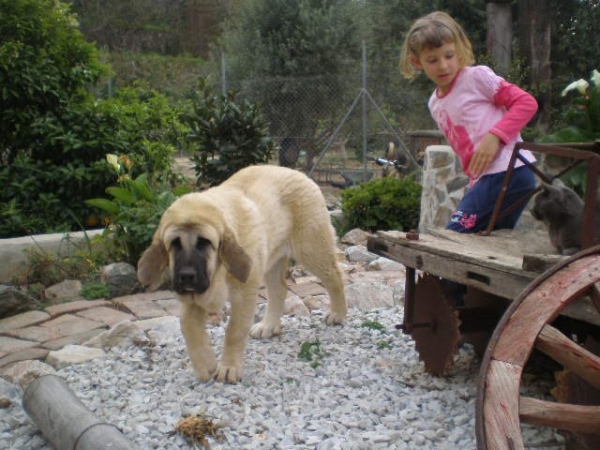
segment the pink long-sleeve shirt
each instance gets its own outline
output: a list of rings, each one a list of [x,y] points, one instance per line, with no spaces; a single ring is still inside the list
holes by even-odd
[[[522,141],[520,131],[531,119],[537,111],[537,102],[533,96],[495,74],[488,66],[467,66],[461,70],[446,93],[441,96],[436,89],[429,99],[429,108],[432,116],[445,136],[448,142],[460,159],[463,169],[470,179],[472,184],[478,180],[468,170],[471,159],[478,144],[486,133],[491,132],[500,138],[502,146],[494,159],[481,176],[506,171],[516,142]],[[521,154],[530,162],[534,162],[535,158],[529,150],[521,150]],[[515,168],[524,164],[518,159]]]

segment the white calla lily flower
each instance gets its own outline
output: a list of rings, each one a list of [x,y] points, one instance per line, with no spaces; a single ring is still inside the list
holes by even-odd
[[[582,94],[585,94],[586,91],[589,86],[589,84],[586,80],[582,79],[580,79],[570,84],[562,91],[561,96],[564,96],[569,92],[576,89]]]
[[[120,168],[120,166],[118,162],[118,156],[113,154],[107,154],[106,157],[108,163],[114,167],[117,172],[119,172]]]
[[[600,73],[598,70],[594,69],[591,74],[590,79],[594,84],[596,87],[600,87]]]

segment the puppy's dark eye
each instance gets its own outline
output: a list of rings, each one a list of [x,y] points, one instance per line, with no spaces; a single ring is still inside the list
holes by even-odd
[[[211,245],[210,241],[209,240],[202,237],[197,237],[196,244],[196,249],[199,250],[203,250],[207,247]]]
[[[170,248],[174,250],[181,250],[182,248],[181,239],[178,237],[171,241],[171,243]]]

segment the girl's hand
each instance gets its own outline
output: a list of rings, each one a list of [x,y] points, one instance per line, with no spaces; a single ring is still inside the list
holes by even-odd
[[[473,177],[478,178],[494,159],[500,147],[501,142],[499,137],[491,133],[487,133],[478,144],[471,160],[468,170]]]

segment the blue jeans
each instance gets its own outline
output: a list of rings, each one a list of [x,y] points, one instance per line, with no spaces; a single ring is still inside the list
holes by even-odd
[[[476,233],[487,228],[491,220],[496,201],[499,195],[506,172],[502,172],[483,176],[470,188],[458,205],[445,229],[465,233]],[[527,204],[524,202],[509,214],[504,217],[503,212],[516,202],[532,192],[536,187],[535,177],[532,171],[526,166],[522,166],[513,170],[509,184],[507,188],[499,217],[494,229],[507,228],[513,229]]]

